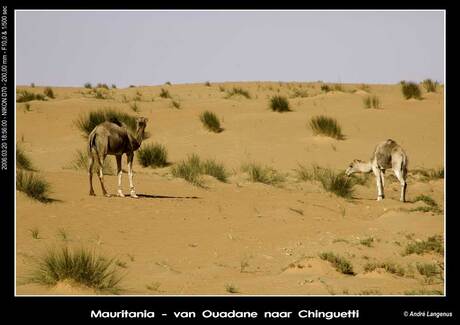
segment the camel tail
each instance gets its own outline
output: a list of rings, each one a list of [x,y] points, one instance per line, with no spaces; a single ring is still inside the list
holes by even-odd
[[[95,144],[96,133],[94,129],[90,134],[88,140],[88,155],[91,157],[93,148],[96,150],[97,150]]]

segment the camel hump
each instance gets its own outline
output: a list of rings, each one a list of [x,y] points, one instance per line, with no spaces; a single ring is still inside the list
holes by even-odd
[[[113,123],[121,127],[122,125],[122,123],[115,117],[111,117],[109,120],[109,122]]]

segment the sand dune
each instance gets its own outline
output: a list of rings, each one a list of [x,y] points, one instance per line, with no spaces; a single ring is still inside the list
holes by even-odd
[[[305,83],[300,85],[310,96],[289,99],[293,111],[281,114],[268,110],[269,97],[276,94],[290,96],[300,84],[253,82],[249,83],[196,84],[143,87],[109,90],[110,99],[94,99],[85,88],[53,88],[57,99],[30,102],[30,111],[25,110],[25,103],[17,103],[17,141],[52,188],[51,198],[58,200],[47,204],[36,202],[17,190],[16,242],[17,294],[101,294],[89,288],[80,288],[67,283],[52,287],[28,283],[24,279],[33,267],[33,260],[49,248],[65,245],[90,248],[120,261],[119,271],[124,274],[121,294],[159,295],[182,294],[230,294],[226,288],[232,284],[240,294],[292,294],[296,295],[365,294],[399,294],[423,292],[443,292],[444,282],[442,277],[427,278],[417,271],[417,263],[436,263],[443,267],[443,256],[435,253],[403,255],[405,245],[444,233],[444,214],[411,210],[425,203],[412,201],[421,194],[432,197],[444,209],[444,179],[424,181],[411,174],[408,181],[407,203],[399,202],[399,184],[387,178],[385,201],[376,202],[375,180],[356,187],[353,199],[347,200],[325,191],[317,182],[298,182],[293,171],[300,163],[307,166],[314,164],[343,171],[353,158],[368,160],[376,143],[391,137],[403,146],[409,157],[409,170],[444,166],[444,92],[424,94],[424,100],[404,100],[398,85],[372,85],[368,92],[358,89],[359,85],[344,85],[344,91],[321,92],[319,84]],[[73,122],[83,113],[109,107],[148,118],[149,143],[157,142],[166,146],[172,165],[193,153],[222,162],[233,173],[227,184],[206,176],[206,188],[200,188],[171,175],[171,168],[143,168],[136,159],[134,164],[136,189],[140,199],[103,197],[96,176],[94,182],[97,197],[89,197],[86,171],[68,169],[76,151],[85,149],[86,141]],[[268,165],[287,175],[286,181],[277,186],[249,182],[240,168],[241,164],[253,161]],[[311,117],[321,114],[331,116],[339,121],[346,139],[341,141],[314,135],[308,124]],[[318,256],[327,250],[349,259],[357,275],[346,275],[339,272],[328,262]],[[209,109],[219,115],[224,131],[218,134],[205,131],[199,119],[199,113]],[[405,269],[403,277],[379,268],[371,272],[364,272],[366,263],[395,263]],[[251,92],[251,100],[240,96],[227,98],[218,85],[229,89],[235,85]],[[362,101],[367,94],[378,95],[382,109],[364,109]],[[160,88],[168,89],[174,100],[180,102],[181,109],[172,108],[171,99],[159,98]],[[131,100],[140,94],[138,114],[131,111],[123,96]],[[107,189],[116,194],[116,176],[106,176]],[[41,87],[17,86],[32,92],[43,92]],[[41,239],[34,239],[29,231],[34,228],[39,230]],[[128,176],[123,174],[124,190],[128,193]],[[360,242],[365,238],[374,239],[369,247]],[[66,241],[57,235],[65,229]]]

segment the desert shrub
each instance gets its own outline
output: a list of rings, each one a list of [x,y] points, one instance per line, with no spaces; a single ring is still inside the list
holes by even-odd
[[[96,88],[102,88],[108,90],[109,90],[109,86],[107,84],[103,83],[98,83],[96,86]]]
[[[203,174],[211,176],[222,182],[226,182],[227,181],[228,173],[226,169],[222,163],[218,163],[213,160],[209,159],[207,160],[201,164],[202,168],[202,172]]]
[[[438,82],[430,79],[425,79],[422,83],[423,86],[427,92],[436,92],[438,84]]]
[[[270,100],[270,107],[272,111],[281,112],[285,112],[290,111],[290,107],[289,102],[287,98],[282,96],[273,96]]]
[[[332,170],[314,165],[310,169],[302,165],[300,165],[295,171],[298,180],[303,181],[319,181],[324,189],[329,192],[333,193],[338,196],[346,198],[351,198],[354,191],[355,180],[351,177],[347,177],[342,171],[338,173]]]
[[[210,87],[211,87],[211,83],[208,81],[206,81],[205,84],[205,86]]]
[[[55,98],[54,92],[52,88],[50,87],[46,87],[44,90],[44,92],[45,96],[46,96],[53,99]]]
[[[38,100],[45,101],[46,99],[46,97],[44,95],[40,94],[36,94],[29,92],[26,90],[18,90],[17,93],[16,98],[16,102],[20,103],[22,102],[26,102],[34,100]]]
[[[168,81],[164,83],[166,84],[164,85],[168,85],[170,86],[173,84],[169,81]]]
[[[419,273],[424,276],[429,277],[433,277],[438,275],[442,272],[441,271],[438,266],[434,263],[417,263],[416,266]]]
[[[437,213],[441,213],[442,211],[439,207],[436,201],[429,196],[425,195],[421,194],[423,195],[418,195],[414,200],[414,202],[423,201],[427,206],[419,207],[412,209],[411,211],[433,212]]]
[[[311,118],[310,122],[310,126],[313,131],[314,135],[322,135],[341,140],[345,138],[342,133],[341,128],[336,119],[331,118],[326,116],[321,115]]]
[[[376,269],[381,268],[385,270],[386,272],[400,276],[404,276],[405,272],[404,268],[401,266],[397,264],[389,262],[384,262],[380,263],[367,263],[364,267],[364,271],[367,272],[371,272],[375,270]]]
[[[93,90],[94,94],[94,98],[103,100],[110,99],[112,98],[105,88],[94,88]]]
[[[223,129],[221,128],[219,119],[218,118],[215,113],[214,113],[210,111],[206,111],[200,114],[200,120],[205,128],[209,130],[210,131],[217,133],[222,132]]]
[[[171,170],[173,176],[182,178],[191,183],[198,186],[202,186],[203,185],[201,162],[200,157],[194,154],[186,159],[173,166]]]
[[[167,150],[165,146],[161,144],[156,143],[154,144],[144,144],[138,149],[137,154],[139,162],[143,167],[163,167],[168,165],[168,159]]]
[[[370,237],[360,240],[360,244],[368,247],[372,247],[374,242],[374,238],[373,237]]]
[[[32,82],[30,85],[31,88],[35,88],[35,83]]]
[[[32,163],[30,159],[25,153],[23,149],[18,145],[20,144],[16,144],[16,164],[17,168],[24,169],[24,170],[33,171],[34,169]]]
[[[113,89],[117,89],[117,88],[116,84],[112,84],[111,87]]]
[[[423,254],[427,252],[432,252],[440,254],[444,254],[443,240],[441,235],[435,235],[430,237],[423,241],[414,241],[408,244],[407,245],[405,250],[404,255],[416,254],[419,255]]]
[[[161,88],[160,95],[158,95],[162,98],[171,98],[171,96],[168,90],[166,90],[163,88]]]
[[[380,108],[380,102],[379,98],[375,95],[373,96],[366,96],[363,100],[363,101],[365,108]]]
[[[120,111],[109,108],[105,108],[90,112],[82,115],[74,122],[77,127],[83,132],[85,136],[88,136],[95,127],[101,123],[108,121],[118,121],[125,124],[128,129],[129,130],[134,133],[136,130],[137,123],[136,122],[136,118],[133,116]]]
[[[118,285],[122,278],[117,273],[114,267],[114,259],[110,259],[97,255],[93,252],[87,249],[72,250],[67,247],[59,249],[50,249],[41,257],[37,263],[37,268],[30,278],[31,282],[47,285],[55,285],[59,282],[64,281],[69,281],[101,291],[106,291],[114,293],[118,292],[120,289]]]
[[[353,270],[352,264],[347,260],[343,257],[337,255],[331,252],[324,252],[319,255],[322,260],[325,260],[331,263],[336,269],[338,271],[344,274],[353,275],[355,275],[355,272]]]
[[[88,82],[84,84],[84,88],[88,89],[92,89],[92,84]]]
[[[225,182],[228,174],[223,164],[221,164],[209,159],[204,162],[201,161],[200,157],[194,154],[187,157],[187,159],[180,162],[174,166],[171,170],[173,176],[182,178],[191,183],[197,186],[204,186],[202,175],[208,175],[214,177],[220,181]]]
[[[176,101],[173,100],[171,103],[172,107],[173,107],[177,109],[181,109],[181,105],[180,102]]]
[[[326,93],[330,92],[331,90],[332,92],[332,88],[328,85],[326,84],[322,84],[320,88],[321,90],[322,91]]]
[[[421,92],[419,87],[418,84],[417,84],[413,82],[408,82],[402,81],[401,84],[401,88],[403,95],[406,99],[414,98],[415,99],[421,99]]]
[[[89,167],[89,159],[87,150],[77,150],[71,162],[66,168],[70,168],[76,170],[82,170],[87,172]],[[103,168],[103,173],[106,175],[116,175],[114,166],[113,168],[113,163],[109,155],[104,161]],[[93,172],[98,172],[99,165],[98,164],[98,159],[94,158]]]
[[[421,181],[427,181],[439,179],[443,179],[444,177],[444,167],[438,167],[440,168],[426,169],[415,169],[411,170],[411,174],[416,175],[421,175],[422,177]]]
[[[277,185],[284,181],[285,177],[274,169],[270,167],[265,166],[255,163],[248,163],[242,165],[241,170],[244,172],[248,173],[249,180],[253,182],[257,182],[270,185]]]
[[[294,89],[291,96],[293,98],[301,97],[302,98],[308,97],[309,95],[307,90],[299,89]]]
[[[228,90],[227,89],[227,94],[226,98],[227,98],[238,95],[242,96],[248,99],[252,98],[251,97],[250,93],[246,90],[243,89],[239,87],[233,87],[232,89]]]
[[[50,184],[44,179],[37,174],[29,171],[25,171],[17,168],[16,173],[16,189],[24,193],[28,196],[41,202],[45,203],[50,201],[49,197],[48,197],[50,189]]]

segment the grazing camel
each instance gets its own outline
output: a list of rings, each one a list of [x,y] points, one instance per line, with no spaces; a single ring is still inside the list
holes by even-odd
[[[345,172],[347,176],[357,172],[366,173],[373,172],[376,178],[378,196],[377,200],[379,201],[384,198],[384,177],[385,169],[392,169],[395,175],[398,179],[401,185],[401,190],[400,201],[405,202],[405,197],[407,185],[406,181],[408,161],[407,156],[401,146],[397,144],[394,140],[388,139],[388,140],[381,142],[377,145],[369,162],[364,162],[360,160],[353,160]]]
[[[92,170],[95,156],[99,165],[99,179],[101,184],[103,195],[110,197],[105,188],[104,183],[102,166],[107,155],[115,155],[117,164],[118,186],[117,196],[124,197],[121,186],[122,171],[121,164],[122,155],[126,153],[128,166],[128,172],[130,187],[130,196],[134,198],[138,197],[135,192],[133,181],[133,170],[132,168],[134,153],[140,146],[144,137],[144,132],[148,118],[139,117],[136,120],[137,125],[135,134],[134,136],[128,132],[127,127],[117,120],[106,121],[96,126],[89,135],[88,144],[89,168],[88,167],[89,176],[90,190],[89,195],[95,195],[92,183]]]

